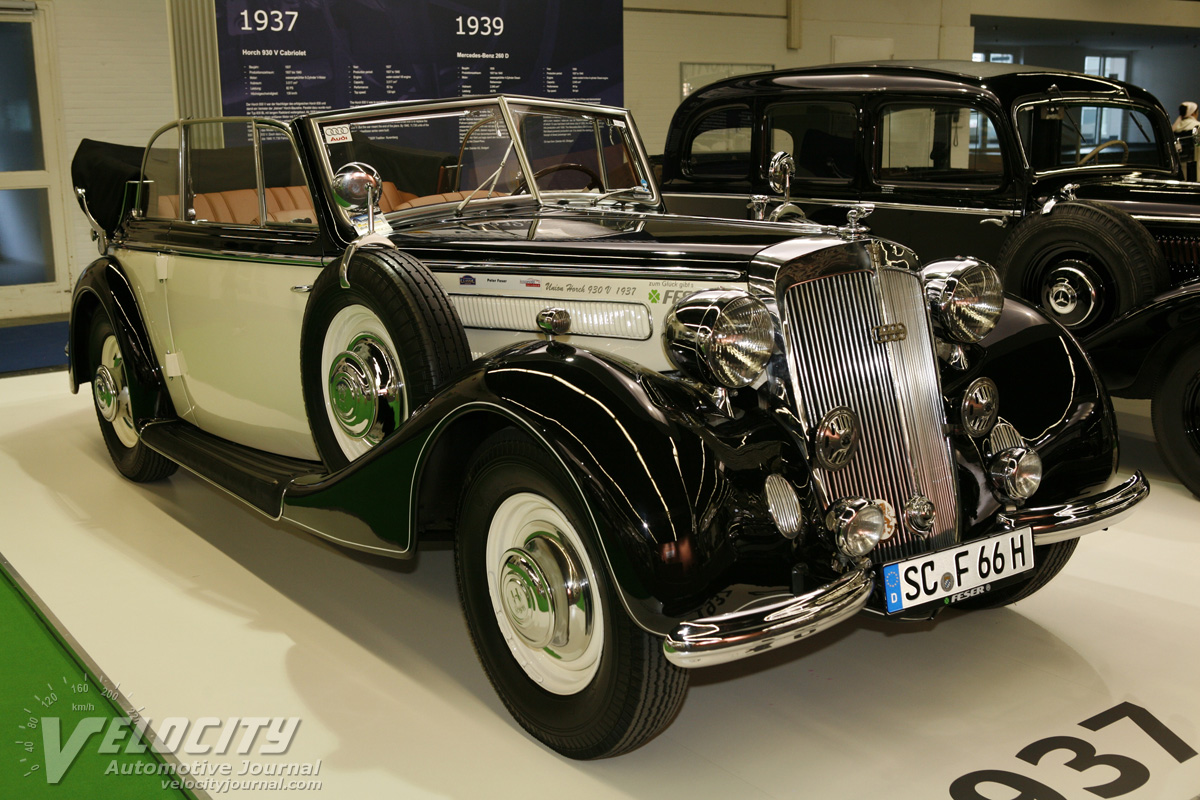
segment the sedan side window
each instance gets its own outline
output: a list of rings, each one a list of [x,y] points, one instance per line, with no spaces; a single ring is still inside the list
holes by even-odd
[[[738,106],[719,109],[704,116],[691,129],[684,150],[683,169],[688,176],[734,179],[748,177],[751,170],[751,155],[753,120],[749,107]]]
[[[945,104],[894,104],[883,107],[880,119],[876,168],[880,183],[924,183],[961,186],[973,188],[993,188],[1001,185],[1004,175],[1003,158],[994,126],[986,114],[974,108]]]
[[[799,180],[814,179],[844,183],[853,179],[855,137],[857,129],[857,114],[855,105],[842,102],[807,102],[775,105],[767,113],[767,134],[769,138],[769,154],[783,150],[793,155],[796,165],[795,179]]]

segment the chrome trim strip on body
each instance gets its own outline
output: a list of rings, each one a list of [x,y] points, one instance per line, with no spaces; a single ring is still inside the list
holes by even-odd
[[[874,198],[868,201],[850,198],[793,197],[791,202],[808,205],[851,206],[870,204],[880,209],[927,211],[986,216],[1002,216],[1019,217],[1024,216],[1020,210],[991,208],[970,208],[955,206],[931,204],[921,204],[894,202]],[[743,198],[740,194],[673,192],[664,192],[664,198],[677,197],[698,198],[714,200],[726,200]],[[782,202],[782,197],[771,197],[768,202]],[[810,220],[807,224],[813,224]]]
[[[181,246],[172,244],[167,246],[126,242],[119,243],[118,249],[209,259],[220,259],[277,264],[291,264],[301,266],[322,267],[330,260],[320,256],[291,255],[281,256],[250,251],[239,251]]]
[[[1193,216],[1189,217],[1183,216],[1163,216],[1147,214],[1130,214],[1134,219],[1141,222],[1185,223],[1189,225],[1195,225],[1197,221],[1197,217]]]
[[[874,588],[874,581],[868,570],[854,569],[831,583],[800,596],[785,596],[771,604],[681,623],[664,641],[663,650],[668,661],[680,667],[693,668],[730,662],[802,639],[838,624],[855,615],[865,606]]]
[[[434,272],[444,272],[491,274],[516,274],[531,273],[539,275],[564,276],[583,278],[616,278],[640,280],[680,280],[685,278],[696,282],[745,281],[745,273],[740,269],[733,268],[722,270],[699,270],[690,266],[643,267],[639,266],[605,268],[593,266],[584,267],[567,264],[544,264],[523,262],[519,260],[484,263],[421,258],[422,262]]]
[[[1062,505],[1023,509],[999,514],[996,520],[1008,530],[1031,526],[1035,545],[1043,545],[1079,537],[1115,524],[1130,514],[1135,506],[1147,497],[1150,491],[1149,484],[1140,470],[1118,486],[1098,494]]]

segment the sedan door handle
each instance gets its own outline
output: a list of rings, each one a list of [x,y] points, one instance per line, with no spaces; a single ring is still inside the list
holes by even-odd
[[[310,293],[313,287],[312,285],[299,285],[291,287],[291,291],[295,293]]]
[[[1002,228],[1008,227],[1009,221],[1009,217],[999,217],[997,218],[984,218],[980,220],[980,224],[992,224]]]

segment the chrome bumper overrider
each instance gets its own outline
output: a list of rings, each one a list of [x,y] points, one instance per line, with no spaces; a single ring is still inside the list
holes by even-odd
[[[1135,505],[1147,497],[1150,490],[1149,484],[1140,471],[1135,471],[1133,475],[1123,483],[1107,491],[1065,505],[1023,509],[998,515],[999,523],[1010,530],[1031,526],[1035,545],[1043,545],[1066,540],[1109,527],[1127,516]]]
[[[796,641],[837,624],[857,614],[867,602],[875,583],[869,571],[858,569],[844,575],[835,581],[803,595],[787,597],[772,604],[682,623],[665,640],[663,647],[668,660],[681,667],[708,666],[736,660]]]

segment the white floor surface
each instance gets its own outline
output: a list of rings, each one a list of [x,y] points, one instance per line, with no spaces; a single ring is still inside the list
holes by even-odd
[[[1142,468],[1153,481],[1152,495],[1125,523],[1085,538],[1062,574],[1039,594],[1008,609],[970,614],[947,612],[932,623],[899,625],[868,617],[759,658],[696,672],[681,714],[664,734],[632,754],[600,762],[574,763],[540,746],[509,718],[477,662],[460,612],[450,549],[424,551],[415,563],[377,559],[341,550],[270,521],[184,471],[160,484],[139,487],[121,478],[109,462],[86,391],[69,395],[64,372],[0,379],[0,550],[107,675],[151,718],[300,717],[287,762],[320,762],[321,789],[292,795],[319,798],[712,798],[946,798],[955,779],[984,770],[1023,775],[1069,798],[1097,796],[1085,789],[1121,780],[1125,798],[1200,798],[1200,743],[1200,504],[1168,474],[1154,450],[1145,404],[1122,404],[1123,470]],[[1089,767],[1062,749],[1021,760],[1016,753],[1052,736],[1077,749],[1125,757]],[[1079,724],[1124,703],[1146,709],[1093,731]],[[1018,792],[982,782],[973,797],[1007,800]],[[229,797],[282,797],[280,791],[237,791]],[[1053,800],[1055,795],[1029,789],[1029,800]],[[226,755],[236,773],[246,756]]]

